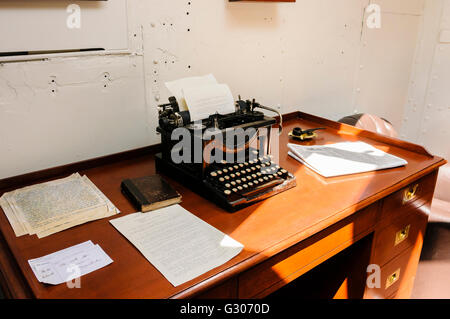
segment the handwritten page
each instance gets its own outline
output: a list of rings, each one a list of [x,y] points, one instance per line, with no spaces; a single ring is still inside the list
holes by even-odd
[[[68,177],[26,187],[10,192],[4,193],[0,200],[0,205],[4,211],[16,235],[21,236],[27,234],[31,235],[35,234],[40,238],[44,237],[63,230],[86,222],[114,215],[120,212],[102,192],[85,176],[83,177],[76,173]]]
[[[215,113],[224,114],[228,114],[235,111],[235,103],[231,92],[228,86],[224,84],[214,84],[191,88],[183,89],[185,99],[189,109],[191,121],[195,121],[204,119]]]
[[[241,252],[243,245],[197,217],[179,205],[174,205],[147,213],[137,213],[111,220],[111,224],[131,242],[144,256],[149,262],[153,264],[172,285],[178,286],[203,274],[208,271],[221,265],[233,258]]]
[[[406,165],[408,161],[377,149],[369,144],[362,142],[345,142],[333,144],[325,145],[306,146],[288,143],[289,155],[324,177],[331,177],[358,173],[384,169],[397,167]]]
[[[90,241],[86,242],[82,243],[39,258],[28,260],[30,266],[37,279],[41,282],[49,284],[56,285],[73,280],[108,265],[114,261],[103,251],[99,245],[95,245]]]
[[[207,85],[216,84],[218,83],[214,76],[211,74],[208,75],[195,77],[189,77],[165,83],[166,86],[172,95],[176,98],[180,108],[180,110],[188,110],[188,107],[186,103],[183,91],[185,89]]]

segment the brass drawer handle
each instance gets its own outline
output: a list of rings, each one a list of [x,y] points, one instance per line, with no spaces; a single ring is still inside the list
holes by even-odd
[[[419,184],[414,184],[416,185],[410,186],[405,190],[403,198],[403,204],[404,204],[414,199],[417,195],[417,191]]]
[[[395,240],[395,246],[396,246],[408,238],[409,233],[411,225],[408,225],[396,233]]]
[[[393,284],[399,280],[400,276],[400,268],[399,268],[392,274],[387,278],[386,283],[386,289],[393,285]]]

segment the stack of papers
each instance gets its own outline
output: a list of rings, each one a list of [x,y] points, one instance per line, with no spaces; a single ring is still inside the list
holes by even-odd
[[[12,227],[16,236],[21,236],[27,234],[33,235],[34,234],[41,238],[83,223],[111,216],[120,213],[120,212],[102,192],[85,176],[81,176],[77,173],[65,178],[27,187],[6,193],[0,199],[0,204]]]
[[[32,270],[39,282],[55,285],[67,282],[104,267],[113,262],[113,261],[101,248],[98,244],[96,246],[90,241],[85,242],[39,258],[28,260],[28,262]]]
[[[149,262],[153,264],[172,285],[178,286],[208,271],[225,263],[240,253],[243,248],[243,245],[197,217],[177,204],[147,213],[137,213],[111,220],[111,224],[131,242],[144,256]]]
[[[305,146],[288,143],[289,150],[288,154],[297,160],[324,177],[331,177],[397,167],[406,165],[408,161],[377,149],[369,144],[362,142],[344,142],[334,144],[314,146]]]
[[[213,75],[211,74],[205,76],[185,78],[166,83],[166,86],[173,96],[175,96],[181,110],[189,110],[191,121],[196,121],[204,119],[215,113],[222,114],[227,114],[235,112],[235,103],[230,88],[225,84],[219,84]]]

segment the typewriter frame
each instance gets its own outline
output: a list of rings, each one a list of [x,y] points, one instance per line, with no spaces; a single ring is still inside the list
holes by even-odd
[[[172,126],[162,125],[160,111],[160,124],[157,129],[161,136],[162,151],[156,155],[155,160],[156,170],[184,184],[197,193],[211,200],[228,211],[233,212],[286,190],[296,185],[295,177],[291,174],[285,182],[257,193],[257,195],[230,202],[223,194],[219,194],[211,185],[206,182],[206,176],[212,169],[221,163],[211,163],[208,156],[203,154],[212,154],[212,149],[221,150],[226,159],[233,153],[233,159],[236,160],[235,154],[244,151],[244,158],[241,154],[240,160],[248,161],[249,159],[271,154],[273,127],[277,122],[274,118],[266,116],[261,112],[256,111],[252,108],[240,113],[237,103],[237,112],[225,115],[213,115],[197,124],[201,129],[196,128],[191,122],[181,126],[178,121]],[[175,163],[172,158],[172,152],[181,140],[172,140],[172,132],[179,127],[188,130],[191,145],[189,162]],[[233,148],[228,148],[225,140],[221,143],[210,137],[219,133],[226,137],[229,129],[241,129],[245,131],[250,128],[256,129],[254,135],[246,140],[245,144],[237,145],[233,142]],[[201,146],[202,156],[201,163],[195,161],[193,147],[196,143]],[[246,117],[247,123],[233,123],[236,119]],[[218,122],[232,123],[229,127],[221,127]],[[255,140],[258,145],[254,149]],[[214,129],[210,134],[209,129]],[[234,164],[240,161],[233,161]],[[181,117],[177,115],[177,119]]]

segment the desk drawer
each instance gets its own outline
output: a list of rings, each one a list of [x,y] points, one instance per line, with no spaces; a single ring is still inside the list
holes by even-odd
[[[380,224],[384,225],[388,224],[400,214],[406,210],[409,210],[415,207],[419,207],[428,202],[431,202],[433,196],[437,173],[434,172],[414,182],[389,196],[384,199],[381,212],[381,219]]]
[[[414,285],[414,281],[415,277],[412,277],[412,278],[403,285],[402,284],[403,287],[388,298],[389,299],[408,299],[412,296],[411,295]]]
[[[410,292],[411,286],[411,282],[413,282],[416,272],[422,246],[421,241],[405,251],[381,268],[380,281],[380,286],[378,287],[370,288],[366,286],[365,299],[386,299],[395,297],[397,295],[402,295],[403,297]],[[372,276],[374,274],[369,272],[368,276]]]
[[[374,253],[372,263],[382,266],[405,250],[413,246],[418,239],[422,241],[427,223],[430,206],[430,202],[417,208],[412,208],[401,213],[387,226],[385,228],[377,229],[375,233],[375,240]]]
[[[359,212],[286,250],[243,273],[239,277],[239,298],[248,298],[263,297],[280,288],[308,271],[319,264],[335,255],[372,231],[376,221],[378,205],[376,203]]]

